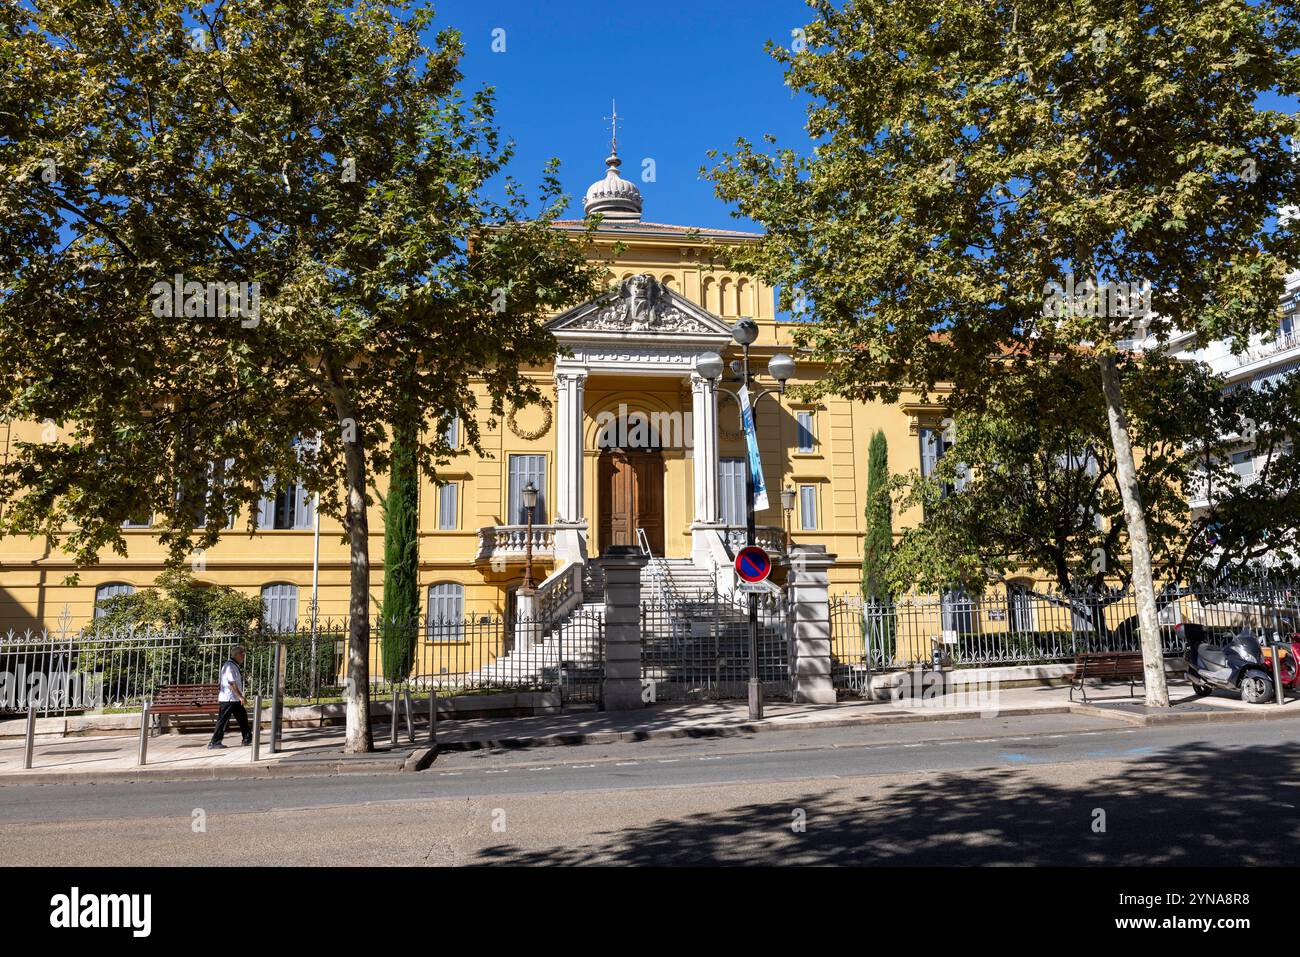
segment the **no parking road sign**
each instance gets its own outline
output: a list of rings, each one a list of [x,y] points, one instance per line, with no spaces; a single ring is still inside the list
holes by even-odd
[[[772,566],[771,558],[763,548],[756,546],[746,546],[737,553],[735,561],[735,570],[742,581],[750,583],[758,583],[766,580],[771,572]]]

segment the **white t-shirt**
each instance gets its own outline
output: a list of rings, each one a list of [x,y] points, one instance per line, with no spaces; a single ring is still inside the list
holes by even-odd
[[[228,660],[223,666],[220,674],[218,702],[238,701],[242,692],[242,677],[239,667],[232,661]]]

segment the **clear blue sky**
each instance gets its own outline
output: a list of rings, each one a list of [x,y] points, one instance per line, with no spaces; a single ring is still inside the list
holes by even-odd
[[[763,49],[768,38],[788,47],[792,30],[807,23],[811,12],[798,0],[658,0],[652,3],[609,0],[434,0],[436,28],[452,26],[461,32],[466,49],[462,64],[467,92],[488,84],[496,89],[499,129],[516,142],[517,154],[510,171],[534,193],[543,165],[553,155],[561,160],[560,178],[572,200],[567,217],[581,218],[581,199],[588,185],[604,175],[604,158],[608,155],[610,100],[617,99],[622,174],[641,188],[646,221],[709,227],[748,229],[754,224],[733,217],[698,173],[710,148],[729,149],[741,135],[756,140],[769,131],[793,148],[805,147],[803,102],[783,85],[783,70]],[[655,160],[657,182],[641,182],[642,159]],[[492,30],[505,29],[506,52],[492,53]]]

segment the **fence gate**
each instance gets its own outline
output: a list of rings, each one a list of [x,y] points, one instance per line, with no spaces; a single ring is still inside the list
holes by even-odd
[[[547,676],[559,692],[562,707],[596,705],[600,704],[604,673],[604,621],[602,612],[581,607],[559,621],[551,624],[544,631],[544,642],[555,646],[555,659],[552,674]]]
[[[642,678],[656,702],[745,698],[750,673],[747,596],[728,596],[715,590],[698,592],[665,591],[661,596],[641,602]],[[793,652],[783,593],[760,597],[758,619],[758,669],[765,697],[790,698],[793,688]]]

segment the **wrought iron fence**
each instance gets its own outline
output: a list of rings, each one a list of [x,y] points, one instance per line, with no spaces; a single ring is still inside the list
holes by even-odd
[[[743,596],[729,596],[716,589],[667,593],[641,602],[642,678],[655,701],[745,698],[750,671],[747,606]],[[766,696],[787,698],[791,695],[794,657],[784,598],[776,593],[760,601],[758,637],[758,671]]]
[[[289,704],[342,700],[347,682],[348,622],[339,621],[285,631],[247,635],[217,634],[195,629],[84,630],[76,633],[23,632],[0,635],[0,713],[25,711],[32,700],[43,715],[93,710],[134,708],[166,684],[216,683],[220,668],[235,643],[245,646],[244,678],[246,695],[273,693],[274,645],[283,646],[285,701]],[[485,616],[447,621],[371,624],[367,653],[371,695],[385,695],[402,688],[446,695],[527,691],[555,691],[565,705],[597,703],[603,672],[603,620],[598,614],[579,610],[558,622]]]
[[[1131,591],[1065,594],[999,588],[975,597],[954,591],[939,595],[911,596],[892,602],[868,602],[857,596],[835,596],[831,602],[832,646],[837,686],[858,688],[868,673],[929,663],[936,651],[957,667],[1066,662],[1081,652],[1139,650],[1136,600]],[[1221,582],[1209,587],[1169,589],[1157,596],[1162,646],[1166,656],[1182,654],[1182,640],[1176,625],[1184,621],[1203,624],[1213,633],[1236,633],[1246,628],[1261,632],[1295,633],[1300,619],[1300,591],[1260,584],[1232,585]]]

